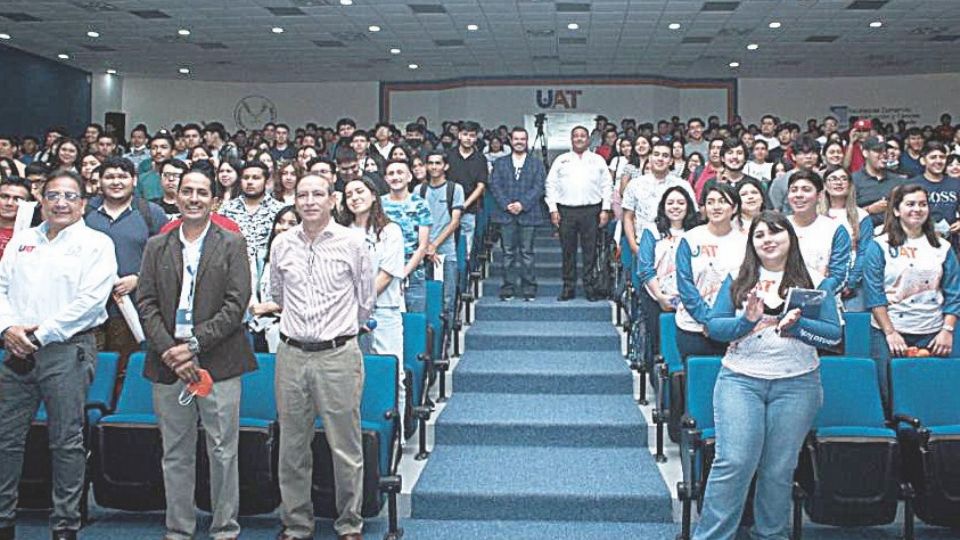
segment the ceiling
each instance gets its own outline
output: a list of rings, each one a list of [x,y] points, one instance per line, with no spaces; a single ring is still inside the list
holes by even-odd
[[[960,72],[960,0],[754,0],[728,1],[686,0],[351,0],[275,0],[0,0],[0,43],[95,72],[113,69],[126,76],[231,81],[429,80],[483,76],[650,75],[699,78],[760,77],[815,77]],[[773,20],[781,23],[779,30],[768,27]],[[189,29],[190,36],[177,35],[179,29]],[[870,28],[869,23],[880,20],[881,28]],[[69,54],[69,60],[57,60],[57,54]],[[100,38],[87,37],[89,31],[99,32]],[[370,24],[380,26],[380,32],[369,31]]]

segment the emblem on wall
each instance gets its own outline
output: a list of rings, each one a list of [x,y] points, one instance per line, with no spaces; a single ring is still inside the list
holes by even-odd
[[[238,127],[246,130],[261,129],[264,124],[277,121],[277,110],[275,104],[269,99],[260,95],[250,95],[239,100],[234,111],[234,118],[235,122]]]

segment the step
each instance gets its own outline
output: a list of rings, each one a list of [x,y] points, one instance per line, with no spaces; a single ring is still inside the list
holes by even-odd
[[[412,494],[412,517],[417,519],[512,520],[549,520],[670,523],[672,519],[671,496],[647,448],[571,448],[504,446],[469,446],[437,445]]]
[[[547,278],[541,279],[537,278],[538,287],[537,296],[552,297],[556,297],[562,291],[563,285],[562,279],[554,278]],[[502,280],[492,276],[483,281],[483,294],[487,296],[496,296],[498,295]],[[578,274],[577,295],[582,298],[584,294],[582,284],[582,274],[578,266]]]
[[[535,246],[533,253],[533,258],[536,263],[562,263],[562,253],[559,245],[554,247],[539,247]],[[492,252],[494,265],[500,264],[503,260],[503,252],[498,248]]]
[[[611,312],[609,306],[602,302],[589,302],[583,298],[579,298],[566,302],[558,302],[555,298],[539,296],[532,301],[527,301],[518,297],[508,301],[502,301],[496,296],[484,296],[476,303],[476,321],[586,321],[609,322],[611,318]]]
[[[537,261],[534,265],[534,276],[537,278],[562,278],[562,264],[559,262],[541,262]],[[504,272],[503,264],[503,259],[498,259],[491,265],[490,272],[491,278],[499,281]]]
[[[479,320],[472,325],[465,335],[465,350],[502,350],[500,349],[551,351],[561,350],[576,351],[619,351],[621,346],[618,334],[610,322],[577,322],[565,321],[551,322],[529,321],[487,321]]]
[[[400,522],[405,531],[405,538],[424,540],[478,539],[489,540],[548,540],[563,539],[570,540],[615,539],[645,539],[649,540],[672,539],[679,533],[679,525],[663,523],[584,522],[544,521],[459,521],[410,519]],[[371,530],[365,526],[365,532]]]
[[[552,351],[540,353],[512,350],[467,350],[461,358],[454,373],[457,396],[464,392],[549,394],[631,394],[633,387],[632,378],[619,351],[599,351],[588,353],[569,351]]]
[[[576,394],[558,395],[536,394],[468,393],[458,391],[455,397],[448,403],[435,427],[435,444],[452,445],[536,446],[569,447],[643,447],[647,440],[646,425],[630,394],[618,395],[592,395]]]

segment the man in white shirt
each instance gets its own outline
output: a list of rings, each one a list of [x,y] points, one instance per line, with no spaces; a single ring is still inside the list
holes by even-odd
[[[623,229],[630,247],[634,254],[638,254],[638,243],[643,229],[654,224],[660,201],[667,189],[676,186],[682,187],[689,195],[692,201],[696,199],[693,190],[688,182],[670,173],[671,144],[663,140],[653,144],[650,154],[650,173],[639,177],[629,183],[623,195]]]
[[[593,269],[595,265],[598,228],[605,227],[609,219],[612,191],[612,180],[603,157],[588,150],[590,134],[586,127],[578,126],[571,131],[572,150],[558,156],[551,166],[545,185],[545,199],[550,212],[551,222],[559,228],[563,261],[563,289],[557,301],[566,301],[574,298],[577,278],[576,265],[577,246],[578,242],[582,251],[584,273],[583,282],[588,301],[602,300],[600,292],[595,290]]]
[[[86,461],[86,450],[83,443],[84,404],[96,361],[96,344],[92,330],[107,319],[106,304],[117,278],[117,265],[113,244],[108,236],[87,227],[82,218],[85,204],[83,180],[74,172],[57,172],[42,186],[43,213],[48,219],[38,226],[21,232],[11,239],[0,262],[0,323],[6,354],[0,372],[0,538],[13,538],[17,495],[27,432],[42,398],[47,410],[53,477],[53,508],[50,522],[54,540],[74,540],[80,525],[80,505]]]

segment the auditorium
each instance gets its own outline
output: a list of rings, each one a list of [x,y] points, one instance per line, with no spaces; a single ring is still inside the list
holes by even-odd
[[[0,383],[0,540],[461,540],[648,539],[657,540],[960,540],[960,0],[0,0]]]

